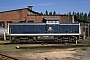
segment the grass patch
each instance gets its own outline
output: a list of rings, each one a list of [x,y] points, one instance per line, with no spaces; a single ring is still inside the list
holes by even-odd
[[[68,46],[64,47],[63,45],[58,45],[60,46],[52,44],[46,46],[42,46],[41,44],[6,44],[4,45],[0,45],[0,53],[40,53],[47,52],[58,51],[63,50],[69,48]],[[83,46],[79,48],[81,49],[80,50],[86,51],[87,50],[88,50],[87,46]],[[20,49],[16,49],[16,47],[17,45],[20,46]]]
[[[6,45],[0,45],[0,53],[24,53],[29,52],[33,53],[31,52],[35,53],[39,53],[37,52],[41,53],[44,52],[48,52],[50,50],[47,48],[30,48],[30,47],[34,47],[38,45],[34,45],[32,46],[32,44],[8,44]],[[25,48],[21,49],[22,48],[18,49],[15,48],[17,45],[21,47],[27,47],[29,48]],[[40,46],[40,45],[39,44],[39,46]]]
[[[87,51],[87,47],[85,46],[81,48],[83,51]]]

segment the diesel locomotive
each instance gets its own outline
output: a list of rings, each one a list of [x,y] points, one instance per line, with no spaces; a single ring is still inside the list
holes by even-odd
[[[9,23],[8,26],[8,30],[7,34],[4,35],[7,36],[8,36],[13,43],[28,42],[28,43],[37,42],[42,42],[40,41],[45,42],[57,42],[70,41],[68,42],[73,41],[75,41],[77,44],[78,37],[79,39],[80,31],[80,23],[60,23],[59,20],[61,19],[57,18],[44,18],[42,23],[26,23],[28,22],[22,23]]]

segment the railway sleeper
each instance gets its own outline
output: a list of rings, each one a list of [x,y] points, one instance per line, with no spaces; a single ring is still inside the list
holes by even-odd
[[[1,54],[0,54],[0,60],[19,60],[14,58]]]

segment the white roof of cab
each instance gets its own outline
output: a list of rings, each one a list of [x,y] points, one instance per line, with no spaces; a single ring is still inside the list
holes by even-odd
[[[43,18],[46,20],[52,20],[59,21],[61,19],[59,18]]]

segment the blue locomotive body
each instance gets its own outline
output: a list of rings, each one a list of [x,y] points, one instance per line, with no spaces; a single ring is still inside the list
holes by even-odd
[[[80,29],[80,24],[78,23],[59,23],[59,20],[48,20],[50,21],[46,21],[46,23],[9,23],[8,26],[8,34],[7,35],[11,37],[9,38],[13,41],[11,42],[18,43],[19,43],[23,41],[26,42],[30,42],[28,43],[32,42],[43,41],[47,41],[60,42],[66,40],[71,41],[72,40],[76,41],[79,36],[80,32],[79,27]]]
[[[23,35],[28,34],[32,35],[35,34],[39,34],[37,35],[44,34],[53,34],[51,35],[60,34],[73,34],[71,35],[75,34],[79,35],[79,23],[64,23],[56,24],[52,24],[48,25],[50,24],[40,23],[10,23],[9,26],[9,32],[8,33],[13,35],[18,34],[25,34]]]
[[[14,24],[15,23],[9,25],[9,33],[14,34],[40,34],[44,33],[45,29],[45,24],[33,23],[16,23]],[[10,31],[11,28],[11,33]]]

